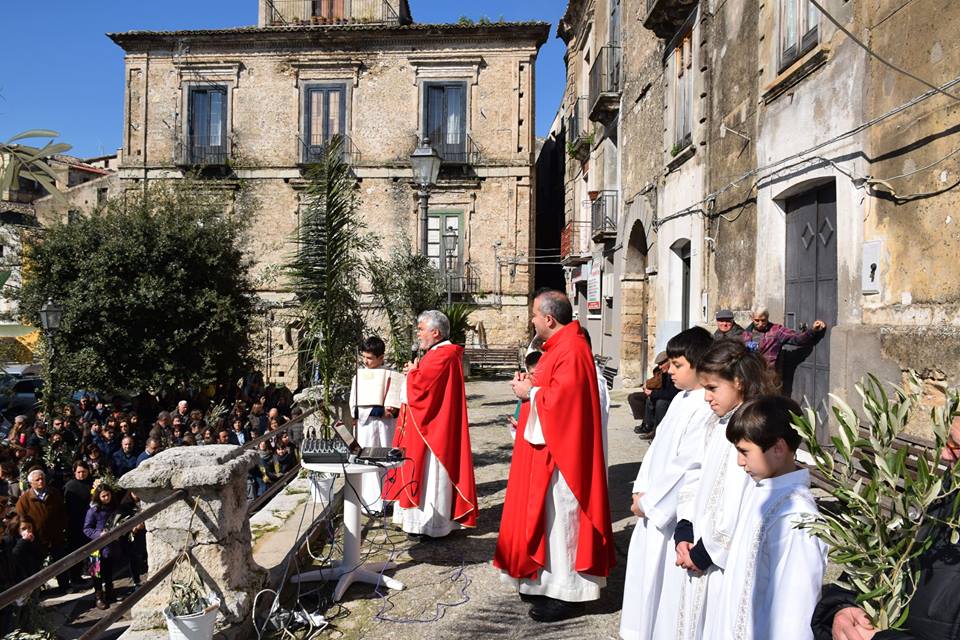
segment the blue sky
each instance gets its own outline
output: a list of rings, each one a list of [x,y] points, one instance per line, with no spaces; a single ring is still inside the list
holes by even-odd
[[[122,141],[123,51],[103,34],[113,31],[222,28],[256,24],[258,0],[45,0],[32,2],[3,2],[3,63],[0,75],[0,139],[4,140],[26,129],[50,128],[61,133],[60,140],[73,145],[71,154],[83,157],[114,153]],[[537,133],[542,136],[549,128],[559,103],[564,83],[563,42],[555,37],[555,27],[565,8],[566,0],[489,0],[483,3],[445,0],[409,0],[416,22],[455,22],[459,17],[548,21],[554,26],[547,42],[540,50],[536,72]]]

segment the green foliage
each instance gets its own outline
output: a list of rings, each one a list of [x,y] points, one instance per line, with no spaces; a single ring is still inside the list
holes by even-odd
[[[229,212],[236,201],[217,185],[185,179],[176,183],[153,183],[144,190],[128,192],[87,219],[51,226],[37,243],[25,247],[24,284],[18,296],[23,323],[36,325],[39,308],[48,297],[60,302],[64,309],[61,327],[55,337],[56,380],[60,388],[135,389],[161,389],[186,384],[198,386],[232,378],[249,368],[249,328],[253,312],[248,274],[249,262],[242,249],[244,223],[242,214]]]
[[[933,522],[929,510],[933,504],[948,497],[960,487],[960,466],[947,470],[948,479],[938,470],[940,455],[946,444],[951,421],[960,411],[960,397],[957,390],[948,391],[946,405],[933,411],[931,417],[936,447],[926,452],[917,451],[917,473],[906,467],[907,450],[894,446],[894,441],[904,430],[919,401],[921,390],[919,378],[911,371],[906,388],[894,387],[892,398],[878,379],[868,374],[857,387],[862,403],[863,420],[841,398],[833,397],[838,434],[831,439],[835,452],[828,451],[816,440],[816,414],[810,409],[794,419],[794,425],[803,438],[819,470],[832,485],[831,493],[840,504],[836,512],[824,512],[818,520],[803,525],[830,546],[830,558],[844,568],[843,584],[858,594],[858,602],[878,629],[899,628],[907,617],[909,600],[916,588],[918,572],[917,558],[928,549],[931,540],[920,533]],[[954,540],[958,533],[958,522],[954,519],[943,524],[952,528]],[[855,472],[865,477],[855,479]]]
[[[397,366],[409,360],[414,338],[413,332],[418,315],[426,310],[439,308],[445,294],[444,283],[439,271],[430,262],[428,258],[412,250],[409,239],[404,235],[387,259],[375,256],[368,259],[367,264],[374,300],[387,316],[390,332],[388,359]]]
[[[337,387],[348,385],[356,366],[357,347],[363,335],[364,325],[360,302],[360,280],[364,271],[362,256],[368,247],[362,233],[363,227],[357,216],[356,182],[343,158],[340,139],[336,138],[327,148],[321,162],[311,166],[307,172],[306,206],[302,214],[295,255],[286,266],[300,305],[302,334],[301,349],[318,376],[323,388],[323,406],[330,409],[332,394]]]
[[[670,152],[671,157],[675,157],[679,154],[683,147],[678,143],[673,143],[675,144],[671,147]]]
[[[474,26],[474,21],[470,18],[466,16],[460,16],[456,24],[460,26]]]
[[[64,153],[72,148],[66,143],[55,143],[51,140],[40,148],[21,145],[17,141],[38,138],[55,138],[60,134],[50,130],[30,130],[14,136],[4,143],[0,143],[0,155],[3,159],[3,166],[0,175],[0,192],[6,191],[16,184],[21,177],[34,180],[56,198],[63,201],[62,195],[56,187],[56,174],[46,161],[54,155]]]
[[[446,305],[440,309],[448,318],[450,322],[450,341],[461,346],[465,344],[467,331],[474,328],[469,322],[469,317],[474,309],[473,306],[461,303],[454,303],[449,305]]]

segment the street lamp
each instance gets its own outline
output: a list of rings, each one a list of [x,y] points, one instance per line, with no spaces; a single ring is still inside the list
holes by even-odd
[[[43,328],[47,343],[47,356],[48,364],[45,396],[45,420],[52,422],[54,390],[53,370],[54,354],[54,334],[59,330],[63,313],[63,308],[49,297],[39,311],[41,327]]]
[[[450,305],[452,301],[452,280],[454,276],[454,259],[458,241],[458,231],[449,225],[442,235],[442,243],[444,251],[443,268],[447,291],[447,304]]]
[[[421,141],[410,157],[414,180],[419,186],[418,194],[420,205],[420,248],[422,255],[427,256],[428,252],[428,208],[429,190],[436,184],[440,169],[441,159],[438,153],[429,143],[429,139],[425,137]]]

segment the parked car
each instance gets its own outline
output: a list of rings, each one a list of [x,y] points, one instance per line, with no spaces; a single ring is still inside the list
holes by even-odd
[[[43,380],[39,378],[22,378],[13,382],[12,386],[5,388],[0,388],[0,413],[9,418],[19,414],[30,412],[36,408],[42,397]]]

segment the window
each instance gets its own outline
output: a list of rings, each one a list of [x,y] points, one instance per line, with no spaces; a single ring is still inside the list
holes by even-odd
[[[318,161],[322,155],[324,148],[334,137],[345,133],[346,111],[346,85],[338,84],[336,85],[322,85],[308,87],[305,92],[304,123],[305,153],[307,161]]]
[[[431,146],[437,150],[443,160],[447,162],[462,163],[467,162],[466,117],[466,83],[427,83],[424,87],[424,112],[423,116],[424,134],[430,140]]]
[[[462,235],[460,227],[460,213],[443,212],[445,213],[431,213],[428,218],[428,232],[427,255],[434,267],[446,272],[457,274],[462,272]]]
[[[691,143],[692,133],[693,107],[693,52],[692,23],[687,25],[675,39],[670,56],[672,87],[671,95],[673,102],[672,115],[673,119],[673,142],[674,150],[682,149]]]
[[[310,0],[311,6],[311,15],[331,19],[341,19],[346,17],[344,10],[345,0]]]
[[[223,86],[204,87],[191,87],[189,94],[188,113],[188,139],[189,161],[194,164],[221,164],[225,162],[227,151],[226,135],[227,123],[227,89]]]
[[[780,62],[780,71],[790,65],[814,47],[818,40],[818,10],[807,0],[780,0],[780,29],[781,33]]]
[[[101,187],[97,188],[96,195],[97,207],[102,207],[106,203],[108,195],[108,187]]]

